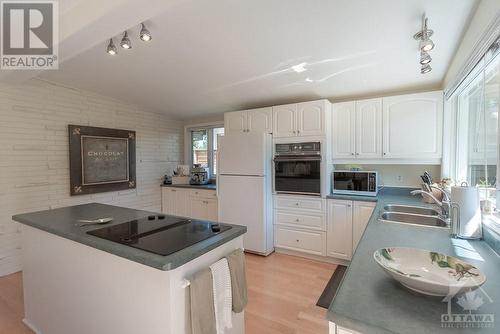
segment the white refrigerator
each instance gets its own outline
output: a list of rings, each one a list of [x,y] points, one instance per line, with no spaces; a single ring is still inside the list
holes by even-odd
[[[247,226],[247,233],[243,236],[245,251],[251,252],[263,255],[269,255],[274,249],[272,213],[272,139],[270,134],[242,133],[238,134],[228,134],[219,137],[218,145],[217,178],[218,210],[219,222]]]

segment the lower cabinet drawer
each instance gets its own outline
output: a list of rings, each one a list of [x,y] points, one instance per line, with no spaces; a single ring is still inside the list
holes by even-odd
[[[190,189],[190,196],[194,197],[203,198],[216,198],[217,196],[216,192],[215,190],[197,189]]]
[[[289,209],[306,210],[310,210],[320,212],[324,212],[325,200],[321,198],[307,197],[303,196],[285,195],[274,195],[274,207],[277,209]]]
[[[322,231],[326,231],[326,223],[325,216],[321,214],[303,214],[291,212],[276,211],[274,223],[282,225],[289,225],[292,227],[304,227],[307,229],[309,228]]]
[[[275,246],[282,248],[316,255],[325,256],[326,254],[326,233],[319,231],[310,231],[295,229],[283,226],[277,225],[275,227]]]

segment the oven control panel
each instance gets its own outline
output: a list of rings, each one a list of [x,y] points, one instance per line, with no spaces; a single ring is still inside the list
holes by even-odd
[[[276,144],[275,148],[275,152],[277,156],[282,155],[320,155],[321,153],[320,146],[320,142],[305,142],[303,143],[277,144]]]

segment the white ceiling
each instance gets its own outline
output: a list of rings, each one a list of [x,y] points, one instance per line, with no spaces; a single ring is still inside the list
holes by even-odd
[[[318,98],[343,99],[348,97],[369,96],[383,93],[441,87],[441,83],[469,19],[477,5],[476,0],[357,0],[353,1],[329,0],[193,0],[177,2],[152,16],[147,22],[154,39],[148,44],[137,39],[138,29],[131,18],[132,51],[119,48],[119,54],[113,58],[105,53],[105,39],[110,37],[96,34],[94,43],[102,42],[76,55],[62,63],[58,71],[43,71],[41,78],[70,86],[97,92],[166,113],[176,118],[190,118],[246,108],[285,103]],[[421,15],[425,12],[429,18],[429,26],[436,32],[432,38],[437,45],[431,54],[433,71],[426,75],[420,75],[418,44],[411,36],[420,28]],[[303,63],[306,70],[298,74],[291,67]],[[119,36],[115,36],[115,44],[119,44]]]

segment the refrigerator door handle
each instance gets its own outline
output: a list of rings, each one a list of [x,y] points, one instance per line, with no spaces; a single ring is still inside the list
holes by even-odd
[[[220,160],[221,152],[220,154],[220,149],[219,149],[218,148],[216,155],[217,162],[216,171],[216,196],[219,200],[219,190],[219,182]],[[219,147],[220,148],[220,145]]]

